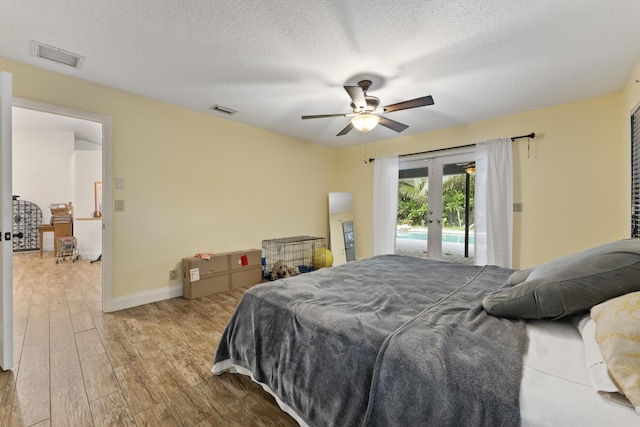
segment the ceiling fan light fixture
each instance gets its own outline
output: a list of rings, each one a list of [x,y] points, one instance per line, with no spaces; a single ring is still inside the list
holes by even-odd
[[[351,119],[351,122],[356,129],[364,133],[366,133],[375,128],[380,121],[380,117],[376,115],[366,113],[364,114],[359,114],[355,116]]]

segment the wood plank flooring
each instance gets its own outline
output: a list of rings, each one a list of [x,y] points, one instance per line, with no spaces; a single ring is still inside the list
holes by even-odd
[[[14,253],[14,325],[15,369],[0,373],[0,426],[198,426],[296,426],[295,421],[279,409],[272,397],[246,377],[238,375],[213,376],[210,371],[216,346],[226,324],[246,287],[190,301],[177,298],[113,313],[101,313],[101,264],[82,260],[57,264],[51,252],[40,259],[39,253]]]

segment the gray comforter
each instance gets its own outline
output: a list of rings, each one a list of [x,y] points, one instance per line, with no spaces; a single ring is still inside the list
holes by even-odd
[[[222,336],[215,356],[214,374],[230,363],[249,369],[255,380],[265,385],[283,402],[292,408],[300,419],[312,426],[512,426],[519,425],[519,389],[525,338],[524,323],[490,316],[481,307],[482,297],[505,285],[511,270],[493,266],[479,267],[387,254],[254,287],[244,295]]]

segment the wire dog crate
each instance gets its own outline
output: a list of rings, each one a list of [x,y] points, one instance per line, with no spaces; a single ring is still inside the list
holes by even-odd
[[[263,265],[264,277],[269,277],[275,263],[282,262],[289,266],[298,268],[301,273],[308,272],[314,270],[314,255],[318,249],[326,250],[326,239],[322,237],[302,236],[291,237],[265,240],[262,241],[262,247],[263,257],[262,261]]]

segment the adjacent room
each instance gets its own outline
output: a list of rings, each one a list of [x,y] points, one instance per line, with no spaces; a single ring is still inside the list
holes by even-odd
[[[292,2],[160,1],[150,4],[117,0],[95,4],[74,0],[49,3],[8,0],[0,13],[0,224],[0,278],[0,425],[43,426],[253,426],[414,425],[631,426],[640,423],[639,321],[640,315],[640,5],[636,0],[444,1]]]
[[[95,260],[100,256],[102,247],[101,217],[102,207],[101,193],[102,177],[102,129],[98,123],[23,108],[13,107],[12,112],[12,123],[13,139],[12,143],[13,171],[12,187],[15,202],[30,202],[38,207],[33,215],[34,221],[20,221],[25,215],[14,216],[14,233],[23,231],[24,237],[14,237],[13,244],[18,251],[40,250],[42,255],[56,256],[57,252],[54,246],[54,237],[76,236],[77,257]],[[55,224],[70,224],[66,226],[60,226],[64,231],[55,232]],[[61,208],[58,212],[69,216],[53,215],[52,209]]]

